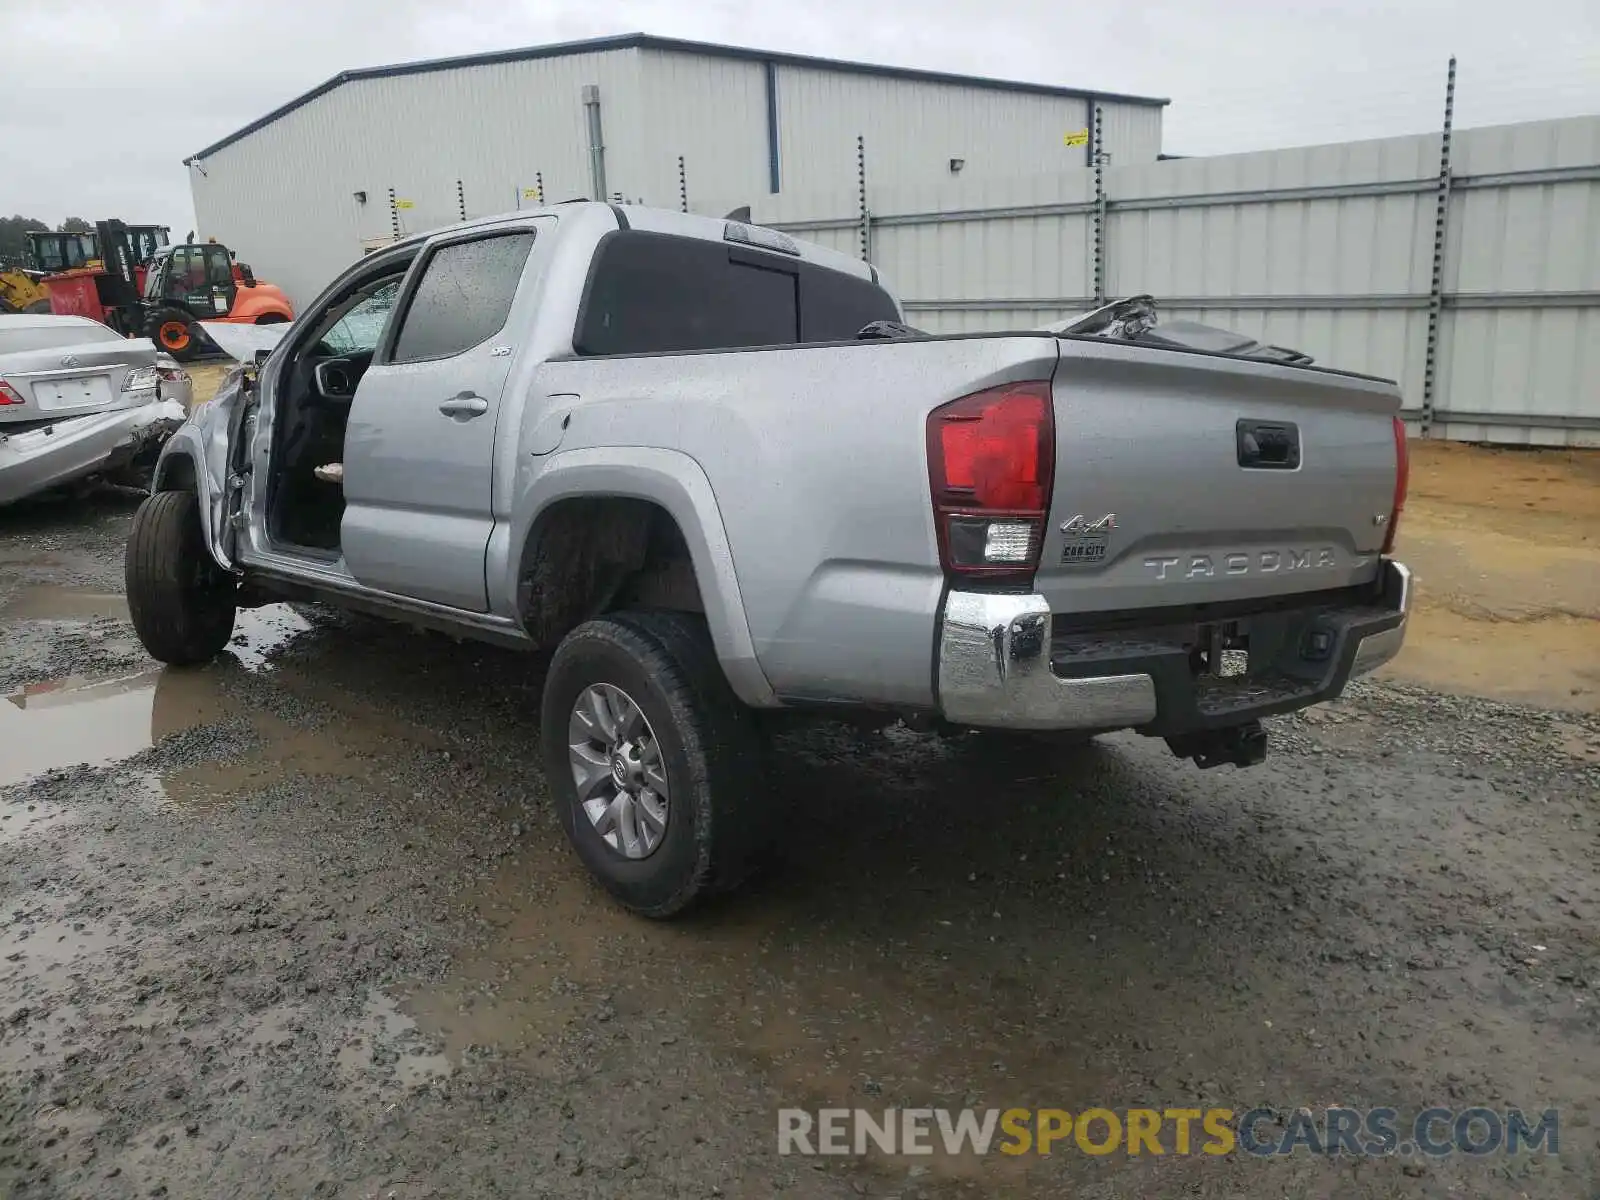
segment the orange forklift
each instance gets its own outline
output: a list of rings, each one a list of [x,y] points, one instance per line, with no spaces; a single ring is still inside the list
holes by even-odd
[[[54,313],[89,316],[129,337],[146,336],[181,362],[216,349],[198,324],[204,319],[258,325],[291,321],[294,313],[286,295],[277,286],[256,280],[248,265],[236,263],[234,254],[214,240],[194,243],[192,232],[182,245],[158,245],[146,253],[149,243],[120,221],[103,221],[96,226],[101,262],[58,272],[43,279]]]

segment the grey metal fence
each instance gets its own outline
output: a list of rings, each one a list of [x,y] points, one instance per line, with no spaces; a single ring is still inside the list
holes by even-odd
[[[1600,444],[1600,116],[1126,167],[1110,165],[1006,182],[903,190],[870,182],[871,145],[861,145],[861,183],[856,193],[773,195],[753,203],[753,218],[874,261],[917,323],[938,332],[1033,327],[1093,306],[1099,295],[1154,294],[1167,314],[1220,323],[1312,354],[1324,364],[1397,378],[1420,433],[1447,438],[1562,445]]]

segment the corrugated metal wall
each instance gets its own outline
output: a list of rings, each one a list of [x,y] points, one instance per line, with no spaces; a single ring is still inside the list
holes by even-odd
[[[871,177],[896,186],[916,187],[942,183],[951,177],[950,160],[962,160],[961,177],[996,179],[1080,166],[1086,162],[1086,147],[1064,145],[1065,135],[1088,128],[1091,105],[1079,98],[924,82],[781,65],[777,70],[784,190],[812,191],[853,185],[857,173],[855,135],[863,135],[872,148]],[[1161,108],[1108,103],[1103,137],[1120,162],[1154,162],[1160,150]]]
[[[1106,296],[1154,293],[1167,315],[1221,324],[1313,354],[1320,363],[1399,379],[1413,410],[1430,401],[1431,432],[1443,437],[1548,444],[1600,444],[1600,116],[1458,132],[1455,139],[1433,394],[1425,388],[1440,147],[1437,135],[1107,168],[1103,264]],[[1095,177],[1088,169],[970,186],[958,180],[919,189],[878,186],[868,150],[869,252],[918,324],[940,332],[1035,327],[1094,305]],[[755,206],[756,218],[841,249],[859,252],[863,236],[857,196],[838,191],[766,198]]]
[[[782,190],[855,189],[857,134],[872,145],[874,179],[903,186],[948,179],[950,158],[963,158],[965,179],[997,178],[1083,160],[1084,148],[1063,146],[1063,134],[1086,126],[1086,102],[1073,98],[902,79],[679,51],[628,48],[349,80],[214,153],[190,170],[201,233],[218,237],[303,304],[367,245],[392,236],[391,187],[403,206],[397,213],[403,233],[434,228],[460,219],[512,209],[540,175],[549,202],[591,195],[582,88],[599,85],[609,194],[673,209],[680,204],[679,155],[691,209],[721,213],[770,195],[768,77],[775,84]],[[1159,148],[1161,108],[1114,103],[1106,106],[1105,141],[1119,161],[1154,160]]]
[[[601,91],[611,190],[637,190],[625,166],[638,160],[649,131],[641,120],[639,54],[624,49],[347,82],[189,168],[199,230],[230,245],[263,276],[284,287],[298,305],[306,302],[361,253],[363,243],[388,236],[396,214],[403,233],[435,228],[459,220],[456,181],[460,180],[469,216],[484,215],[517,207],[519,186],[532,187],[540,172],[548,201],[587,196],[591,189],[581,88],[597,83]],[[390,213],[388,188],[411,207]]]

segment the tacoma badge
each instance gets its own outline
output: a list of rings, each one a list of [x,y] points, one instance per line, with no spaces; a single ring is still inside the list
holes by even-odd
[[[1205,578],[1254,574],[1269,574],[1334,568],[1338,565],[1333,547],[1293,548],[1180,556],[1154,556],[1143,559],[1145,567],[1154,571],[1158,580]]]

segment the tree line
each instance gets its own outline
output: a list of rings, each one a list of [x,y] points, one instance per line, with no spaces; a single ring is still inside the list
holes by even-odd
[[[27,234],[31,231],[49,232],[52,226],[43,221],[18,215],[0,218],[0,264],[37,265],[32,263]],[[93,224],[80,217],[69,217],[54,229],[58,233],[93,233]]]

